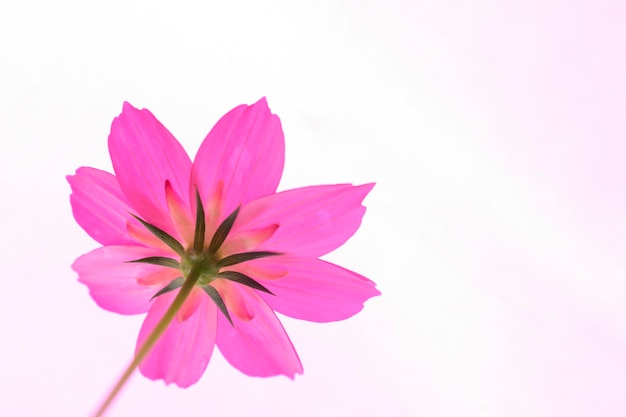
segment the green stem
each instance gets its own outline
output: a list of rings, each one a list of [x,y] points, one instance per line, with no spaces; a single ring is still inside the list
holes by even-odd
[[[199,269],[194,266],[189,272],[179,292],[166,312],[163,317],[143,344],[136,354],[134,358],[98,410],[93,417],[102,417],[106,411],[128,380],[134,371],[147,355],[168,327],[180,309],[196,283],[200,275]]]

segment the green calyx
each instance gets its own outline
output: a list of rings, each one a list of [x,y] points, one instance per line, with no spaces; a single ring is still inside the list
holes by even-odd
[[[197,252],[195,250],[187,251],[181,256],[180,269],[184,277],[188,276],[191,270],[195,267],[199,275],[197,283],[199,285],[207,285],[217,278],[218,272],[219,274],[218,260],[216,256],[207,252]]]
[[[166,232],[134,215],[133,216],[148,230],[172,249],[180,256],[180,260],[164,257],[149,257],[135,260],[129,262],[144,263],[179,269],[183,275],[173,280],[155,294],[152,299],[181,287],[185,284],[201,287],[211,298],[229,321],[232,325],[231,318],[219,293],[211,284],[216,279],[226,279],[273,295],[267,288],[249,276],[236,271],[223,269],[244,262],[265,257],[281,255],[276,252],[262,251],[238,253],[224,256],[218,252],[231,230],[239,213],[240,208],[235,209],[217,228],[206,250],[204,243],[205,235],[205,212],[198,192],[196,190],[196,218],[194,240],[192,247],[185,249],[183,245]]]

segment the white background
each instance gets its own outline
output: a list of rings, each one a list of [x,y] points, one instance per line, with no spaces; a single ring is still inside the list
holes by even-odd
[[[283,120],[288,156],[281,189],[324,183],[376,181],[361,230],[344,246],[326,258],[374,279],[383,295],[367,302],[364,311],[348,321],[324,325],[283,319],[306,371],[292,382],[286,378],[256,379],[240,374],[216,352],[201,382],[186,390],[135,376],[109,414],[113,416],[593,416],[622,416],[626,411],[625,248],[626,170],[624,164],[625,50],[624,7],[612,1],[566,2],[359,1],[89,2],[59,1],[4,2],[0,7],[0,243],[3,269],[0,291],[0,414],[4,416],[89,415],[130,360],[142,317],[123,317],[98,309],[69,266],[76,257],[98,246],[73,221],[65,177],[81,165],[111,170],[106,144],[111,120],[120,113],[123,100],[151,109],[192,155],[216,120],[232,107],[267,96],[270,107]]]

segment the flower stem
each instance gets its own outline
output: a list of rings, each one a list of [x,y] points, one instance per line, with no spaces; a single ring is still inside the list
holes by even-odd
[[[189,272],[179,292],[166,312],[160,321],[137,352],[134,358],[95,414],[94,417],[102,417],[106,411],[133,373],[150,351],[168,327],[180,309],[195,285],[200,275],[199,269],[194,266]]]

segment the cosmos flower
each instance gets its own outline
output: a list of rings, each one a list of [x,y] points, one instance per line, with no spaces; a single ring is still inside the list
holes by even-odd
[[[207,366],[215,344],[233,366],[250,376],[294,375],[302,372],[301,363],[275,312],[302,320],[325,322],[345,319],[362,310],[364,301],[379,294],[374,283],[361,275],[318,258],[343,244],[359,228],[365,208],[360,204],[374,184],[355,186],[348,184],[314,186],[276,192],[284,166],[284,138],[279,118],[271,113],[264,98],[253,105],[240,105],[221,118],[203,142],[193,163],[179,142],[147,109],[139,110],[125,102],[121,115],[113,120],[108,145],[115,175],[94,168],[82,167],[68,179],[72,189],[71,204],[75,220],[94,239],[103,246],[79,257],[72,266],[98,306],[123,315],[148,313],[139,333],[136,353],[142,348],[171,308],[174,314],[138,366],[145,376],[186,387],[198,381]]]

